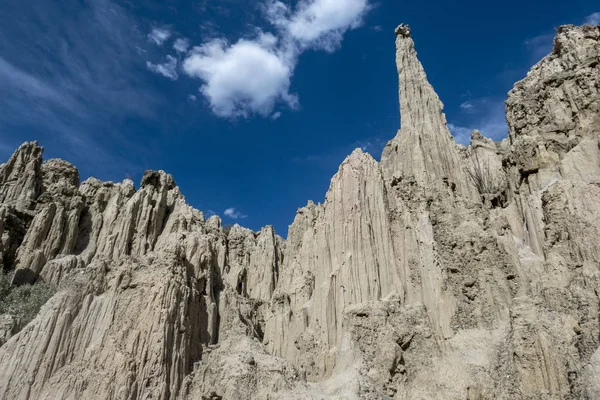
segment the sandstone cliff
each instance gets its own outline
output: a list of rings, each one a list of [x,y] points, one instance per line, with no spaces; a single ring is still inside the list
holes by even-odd
[[[117,184],[92,178],[80,183],[77,169],[63,160],[42,160],[43,149],[36,143],[24,143],[0,170],[0,264],[11,276],[13,286],[52,284],[57,291],[26,327],[14,323],[10,312],[1,316],[0,335],[8,340],[0,348],[0,399],[600,399],[600,244],[600,26],[559,27],[552,51],[509,93],[506,105],[509,138],[497,144],[475,130],[469,147],[457,147],[448,129],[442,105],[418,59],[408,25],[396,28],[396,56],[400,86],[401,129],[385,147],[380,162],[357,149],[343,162],[333,179],[323,204],[310,203],[298,211],[285,241],[269,226],[256,233],[236,225],[225,233],[217,216],[208,218],[188,205],[172,177],[162,171],[146,171],[138,190],[129,179]]]

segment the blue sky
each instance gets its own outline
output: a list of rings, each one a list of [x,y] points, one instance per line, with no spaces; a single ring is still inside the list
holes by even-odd
[[[378,159],[385,142],[394,136],[399,126],[398,87],[395,66],[394,29],[400,22],[410,23],[421,62],[445,105],[446,116],[458,141],[465,141],[474,127],[497,140],[506,136],[503,107],[507,92],[551,47],[555,26],[600,21],[600,8],[596,1],[477,1],[437,2],[353,0],[303,0],[286,2],[268,0],[124,1],[101,0],[3,0],[0,11],[0,160],[4,160],[24,140],[38,140],[45,148],[45,158],[62,157],[78,166],[83,179],[92,176],[117,182],[130,175],[138,183],[145,169],[162,169],[173,174],[189,203],[207,213],[219,213],[227,224],[236,222],[256,230],[269,223],[284,237],[297,209],[310,200],[323,201],[331,178],[341,162],[354,148],[361,147]]]

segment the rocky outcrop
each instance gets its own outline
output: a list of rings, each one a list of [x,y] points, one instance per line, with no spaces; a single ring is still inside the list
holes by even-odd
[[[230,230],[227,237],[228,247],[227,262],[227,268],[224,275],[225,282],[231,287],[236,288],[237,293],[263,302],[270,301],[278,280],[280,264],[283,260],[282,249],[282,239],[276,235],[272,227],[268,226],[257,233],[251,231],[236,224]]]
[[[396,399],[597,399],[599,390],[600,212],[596,199],[600,198],[600,27],[565,26],[558,29],[553,51],[510,91],[506,105],[509,138],[497,144],[476,130],[468,147],[456,146],[449,132],[441,103],[418,60],[409,26],[401,25],[396,30],[396,56],[400,85],[401,130],[385,147],[380,162],[358,149],[346,158],[333,178],[323,204],[309,203],[298,211],[285,241],[268,226],[256,233],[236,225],[224,231],[219,216],[208,217],[187,205],[172,176],[162,171],[146,171],[137,190],[132,182],[107,183],[91,178],[80,184],[77,169],[63,160],[42,161],[42,147],[26,142],[0,170],[0,265],[13,276],[12,285],[48,283],[58,288],[33,321],[20,329],[10,313],[0,316],[0,398],[11,399]]]
[[[543,228],[541,223],[540,207],[528,205],[544,190],[558,180],[565,179],[590,182],[597,181],[600,167],[596,161],[598,142],[598,127],[600,123],[600,74],[598,64],[598,54],[600,50],[600,35],[598,26],[562,26],[558,31],[552,52],[533,68],[526,78],[516,84],[509,94],[506,107],[511,145],[507,162],[511,166],[510,171],[511,194],[518,193],[517,203],[521,213],[527,215],[527,241],[537,255],[543,256]]]
[[[41,194],[42,188],[41,165],[43,148],[38,146],[36,142],[27,142],[22,144],[8,161],[7,163],[0,165],[0,203],[14,206],[19,210],[28,210],[32,208],[37,197]]]
[[[70,164],[61,160],[49,160],[41,166],[41,172],[44,192],[37,198],[35,215],[19,249],[16,256],[16,272],[13,280],[14,284],[33,283],[47,262],[59,256],[69,254],[73,251],[77,239],[79,220],[84,204],[82,196],[78,195],[79,176],[78,171]]]
[[[269,342],[267,346],[274,354],[295,360],[312,376],[325,376],[333,370],[335,350],[341,340],[343,312],[349,305],[382,298],[400,287],[401,281],[395,267],[396,261],[390,234],[384,181],[376,161],[370,155],[356,149],[342,164],[338,172],[333,178],[324,205],[310,204],[299,212],[291,228],[277,287],[265,317],[265,336]]]

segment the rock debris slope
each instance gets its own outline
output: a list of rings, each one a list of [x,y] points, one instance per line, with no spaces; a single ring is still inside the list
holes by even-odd
[[[225,232],[218,217],[208,218],[188,205],[171,176],[161,171],[146,171],[138,190],[129,179],[117,184],[92,178],[80,183],[77,169],[63,160],[42,160],[43,149],[35,143],[24,143],[0,170],[0,262],[15,286],[50,282],[58,290],[27,326],[12,326],[10,313],[2,315],[0,358],[0,399],[432,399],[600,399],[600,297],[600,26],[560,26],[551,52],[509,93],[506,106],[509,137],[499,144],[474,131],[470,146],[456,146],[448,130],[441,103],[418,60],[408,25],[400,25],[395,32],[402,127],[384,149],[380,162],[357,149],[345,160],[332,180],[324,204],[309,203],[298,211],[285,241],[269,226],[256,233],[237,225]]]

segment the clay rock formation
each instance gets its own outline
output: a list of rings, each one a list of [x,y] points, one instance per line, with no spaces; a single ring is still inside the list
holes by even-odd
[[[12,205],[21,210],[27,210],[32,208],[35,200],[40,194],[42,189],[41,180],[41,164],[43,148],[38,146],[36,142],[26,142],[21,146],[5,164],[0,165],[0,202],[7,205]]]
[[[468,147],[456,145],[448,129],[441,102],[419,62],[408,25],[396,28],[396,56],[400,87],[401,128],[385,147],[380,162],[357,148],[340,166],[321,205],[310,202],[298,211],[285,241],[268,226],[257,232],[236,225],[225,231],[218,216],[206,217],[187,204],[172,176],[162,171],[146,171],[137,190],[130,179],[117,184],[90,178],[80,183],[77,168],[62,160],[42,161],[43,149],[34,142],[23,144],[0,170],[0,263],[15,285],[50,283],[58,289],[30,324],[17,328],[10,313],[0,316],[0,398],[5,399],[470,399],[599,399],[600,208],[600,26],[559,27],[552,51],[509,93],[506,106],[509,137],[498,144],[475,131]]]

